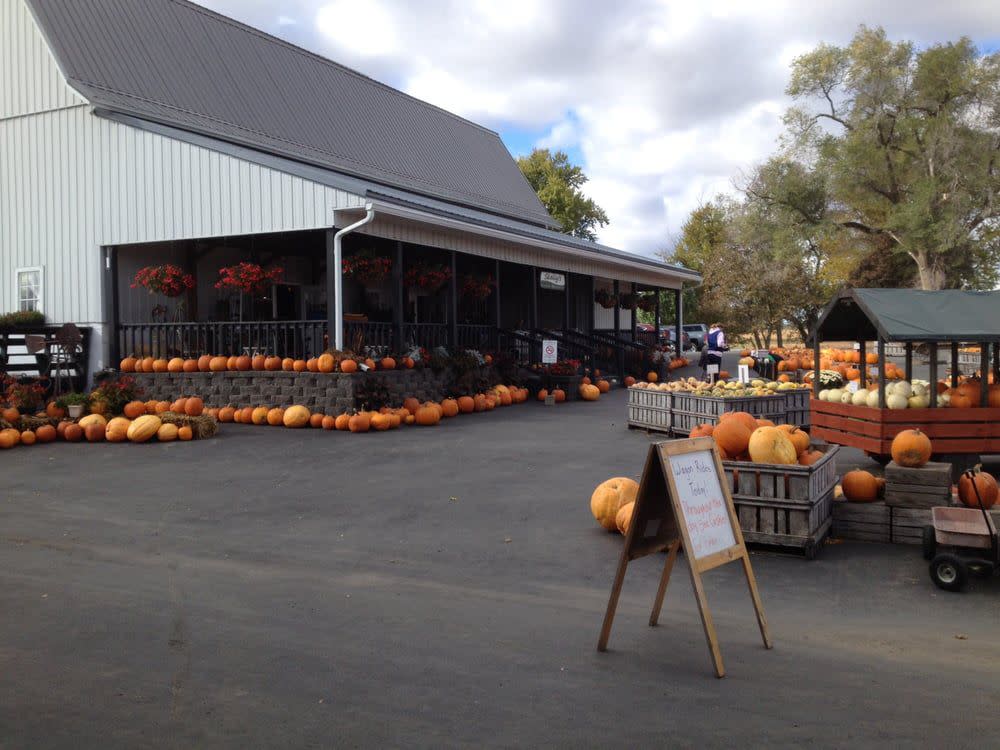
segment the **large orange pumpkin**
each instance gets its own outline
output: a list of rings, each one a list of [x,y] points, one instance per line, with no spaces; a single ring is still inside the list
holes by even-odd
[[[322,427],[322,424],[325,417],[324,414],[318,412],[310,415],[309,420],[309,426],[312,428],[317,429]]]
[[[235,409],[230,406],[220,408],[218,416],[218,421],[225,423],[229,423],[234,421]]]
[[[20,444],[27,446],[35,444],[37,437],[35,432],[31,430],[25,430],[20,433]],[[101,430],[101,436],[103,439],[103,430]]]
[[[146,373],[153,372],[154,357],[144,357],[137,365],[137,370]]]
[[[743,424],[751,433],[759,427],[756,418],[746,412],[739,411],[735,412],[726,412],[720,415],[719,421],[723,422],[731,420],[735,420]]]
[[[345,359],[340,362],[340,371],[347,374],[356,373],[358,370],[358,365],[356,361],[352,359]]]
[[[260,406],[253,409],[251,413],[251,423],[255,425],[263,425],[267,423],[267,417],[270,410],[267,406]]]
[[[335,370],[336,363],[332,355],[325,353],[317,357],[317,367],[320,373],[331,373]]]
[[[552,392],[555,402],[558,403],[565,402],[566,398],[565,391],[559,388],[555,388]]]
[[[434,406],[428,405],[419,407],[414,414],[416,424],[423,426],[434,426],[438,424],[441,418],[440,412]]]
[[[203,400],[199,397],[191,397],[186,400],[184,408],[185,409],[184,413],[188,416],[196,417],[201,415],[204,410],[204,405]]]
[[[968,474],[963,474],[958,483],[959,498],[966,506],[979,509],[979,499],[983,500],[982,505],[988,510],[996,503],[998,496],[998,483],[991,474],[980,470],[973,473],[973,478],[969,478]],[[975,491],[978,490],[978,499]]]
[[[608,393],[610,390],[610,383],[606,380],[602,379],[597,381],[596,385],[601,393]]]
[[[420,408],[420,404],[419,400],[414,397],[406,397],[403,402],[403,408],[407,409],[408,413],[415,415],[417,410]]]
[[[582,384],[579,388],[579,394],[582,400],[587,401],[597,401],[600,396],[600,391],[597,386],[590,384]]]
[[[459,406],[457,400],[448,398],[450,399],[444,399],[441,403],[441,407],[443,416],[448,418],[456,416],[459,412]]]
[[[229,371],[235,371],[238,369],[237,365],[238,357],[234,355],[228,357],[227,360],[226,369]]]
[[[177,357],[170,359],[167,363],[167,371],[173,373],[179,373],[183,371],[184,363],[184,359]]]
[[[339,431],[345,431],[349,430],[349,423],[351,415],[344,413],[336,416],[334,423],[335,429]]]
[[[251,364],[251,369],[259,371],[260,370],[264,370],[265,368],[266,357],[261,354],[257,354],[252,357]]]
[[[131,424],[131,419],[123,417],[116,417],[109,421],[105,429],[105,439],[109,442],[118,443],[127,441],[127,431]]]
[[[20,443],[20,434],[16,429],[9,428],[0,430],[0,449],[11,449]],[[79,429],[77,425],[72,425],[78,429]]]
[[[228,359],[222,356],[212,357],[209,364],[209,368],[211,372],[223,372],[227,370]]]
[[[137,359],[131,355],[121,360],[120,365],[120,371],[124,373],[132,373],[136,371]]]
[[[385,357],[380,361],[379,365],[380,369],[387,370],[394,370],[396,367],[396,362],[394,358],[389,357]]]
[[[787,433],[775,427],[760,427],[753,432],[748,443],[747,452],[754,463],[788,465],[797,464],[798,451]]]
[[[282,364],[281,369],[284,371],[289,372],[293,371],[294,367],[294,358],[287,357],[282,360]]]
[[[932,453],[932,445],[930,439],[918,429],[903,430],[895,436],[891,445],[891,454],[894,461],[901,466],[916,468],[924,465],[930,460]]]
[[[335,429],[336,425],[336,418],[331,415],[327,415],[322,417],[321,423],[322,429],[329,431]]]
[[[309,409],[301,405],[293,405],[284,411],[283,420],[284,426],[290,428],[301,428],[306,427],[309,423],[311,414]]]
[[[367,413],[362,412],[349,417],[348,427],[351,432],[368,432],[371,426],[370,415]]]
[[[56,428],[50,425],[42,425],[36,429],[36,437],[39,443],[49,443],[55,441],[57,437],[57,433]]]
[[[198,371],[198,361],[195,359],[188,359],[184,361],[182,369],[184,373],[193,373]]]
[[[251,370],[253,362],[250,356],[246,355],[241,355],[236,358],[236,369],[239,371],[247,371]]]
[[[147,409],[146,404],[140,401],[131,401],[126,404],[123,410],[124,415],[131,420],[136,418],[146,413]]]
[[[211,355],[206,354],[198,357],[198,370],[204,372],[210,371],[210,368],[212,359]]]
[[[281,369],[282,362],[281,358],[274,356],[267,356],[264,361],[264,369],[267,371],[277,371]]]
[[[597,486],[592,494],[590,502],[591,512],[601,527],[608,531],[617,531],[616,517],[622,507],[635,501],[639,486],[633,479],[622,477],[614,477],[603,482]]]
[[[282,426],[285,412],[283,408],[279,407],[275,407],[267,411],[266,421],[269,426]]]
[[[746,452],[752,433],[742,421],[737,419],[729,419],[718,422],[711,435],[728,456],[734,457]]]
[[[658,381],[658,375],[655,371],[651,371],[647,373],[647,382],[654,383]]]
[[[315,358],[309,358],[306,362],[306,367],[307,371],[315,373],[319,372],[318,363],[318,359],[314,357]]]
[[[460,396],[457,401],[459,410],[462,413],[473,413],[475,406],[474,399],[469,396]]]
[[[842,489],[845,497],[849,500],[855,502],[875,502],[878,498],[879,484],[875,476],[867,471],[857,469],[846,473],[842,480]]]

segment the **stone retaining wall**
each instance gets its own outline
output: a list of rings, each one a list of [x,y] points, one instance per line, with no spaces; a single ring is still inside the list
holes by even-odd
[[[393,403],[401,404],[404,398],[412,396],[422,400],[439,400],[445,397],[454,383],[454,375],[448,370],[436,373],[427,368],[354,374],[271,371],[250,371],[211,373],[138,373],[134,375],[137,385],[143,389],[142,400],[173,400],[181,396],[200,396],[207,406],[246,406],[253,405],[284,406],[300,403],[311,410],[334,415],[362,406],[364,385],[373,381],[385,386]],[[489,368],[483,368],[483,375],[489,377]]]

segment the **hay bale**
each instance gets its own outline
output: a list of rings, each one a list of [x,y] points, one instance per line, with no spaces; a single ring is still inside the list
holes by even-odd
[[[33,416],[25,415],[20,418],[20,430],[29,430],[36,431],[38,428],[46,425],[57,426],[58,420],[53,419],[46,416]]]
[[[218,433],[218,422],[212,417],[206,414],[195,417],[179,414],[168,411],[158,415],[164,423],[169,423],[179,426],[190,426],[195,439],[206,439],[212,437]]]

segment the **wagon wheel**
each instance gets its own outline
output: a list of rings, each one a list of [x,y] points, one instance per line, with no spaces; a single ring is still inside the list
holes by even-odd
[[[936,550],[936,537],[934,527],[929,525],[924,527],[922,534],[922,551],[924,559],[929,561],[935,556]]]
[[[932,560],[929,570],[932,581],[940,588],[947,591],[958,592],[964,588],[968,579],[968,568],[965,562],[959,557],[952,554],[942,554],[937,556]]]
[[[813,560],[816,558],[818,551],[818,545],[814,540],[810,539],[805,544],[803,548],[804,556],[806,560]]]

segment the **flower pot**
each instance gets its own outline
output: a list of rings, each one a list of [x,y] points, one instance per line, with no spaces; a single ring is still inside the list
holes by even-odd
[[[83,408],[84,408],[82,404],[72,404],[67,407],[69,417],[73,419],[77,419],[81,417],[83,413]]]

